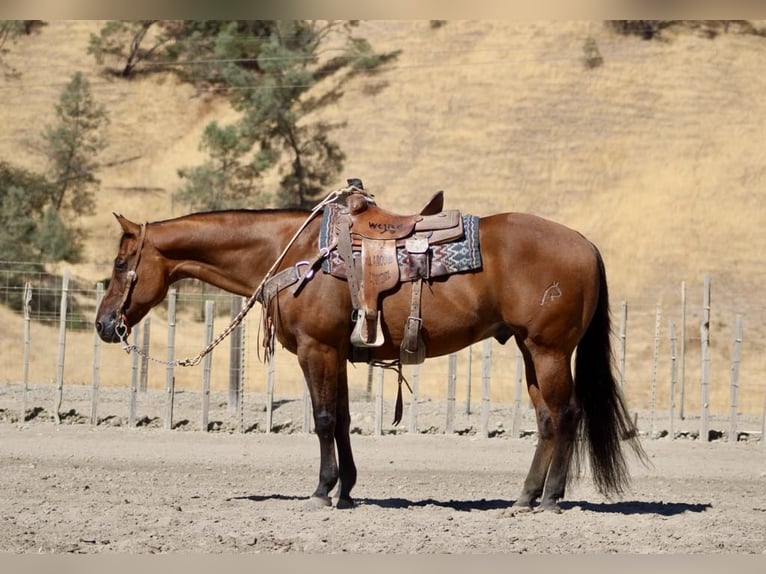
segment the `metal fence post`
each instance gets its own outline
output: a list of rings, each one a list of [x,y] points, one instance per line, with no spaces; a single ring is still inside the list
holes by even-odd
[[[709,439],[709,403],[710,381],[710,327],[711,305],[711,286],[710,275],[706,274],[704,280],[703,305],[703,314],[701,322],[701,407],[700,430],[700,440],[707,442]]]
[[[56,380],[56,390],[54,398],[54,403],[53,412],[56,425],[61,423],[60,413],[63,397],[63,386],[66,344],[66,326],[67,304],[70,274],[70,270],[65,268],[62,283],[62,287],[59,318],[59,338],[57,359]]]
[[[28,392],[30,354],[31,340],[31,313],[30,304],[32,296],[32,287],[30,282],[26,282],[25,286],[23,303],[24,317],[24,345],[23,368],[23,392],[21,413],[19,419],[20,424],[24,423],[26,419]]]
[[[209,420],[210,386],[211,376],[212,351],[203,358],[203,371],[202,376],[203,380],[202,391],[201,431],[208,432]],[[205,300],[205,319],[204,348],[207,348],[211,343],[213,339],[214,321],[214,301],[210,300]]]
[[[736,317],[735,328],[735,335],[732,354],[731,374],[729,428],[729,433],[728,442],[737,442],[738,438],[737,433],[737,422],[739,378],[741,347],[743,336],[743,316],[738,314]]]
[[[489,438],[489,422],[490,400],[490,384],[491,362],[491,339],[484,339],[482,349],[483,349],[482,366],[482,393],[481,424],[481,435],[485,438]]]
[[[175,385],[174,372],[175,333],[176,319],[176,308],[177,290],[171,287],[168,297],[168,326],[167,359],[168,363],[166,369],[166,398],[164,428],[168,430],[172,429],[173,412],[174,402],[174,389]]]

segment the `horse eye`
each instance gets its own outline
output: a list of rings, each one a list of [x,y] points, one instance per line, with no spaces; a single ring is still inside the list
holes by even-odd
[[[116,259],[114,266],[117,271],[123,271],[125,270],[127,266],[127,262],[124,260],[118,259],[117,261]]]

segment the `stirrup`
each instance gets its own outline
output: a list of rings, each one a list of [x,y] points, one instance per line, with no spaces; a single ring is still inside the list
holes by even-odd
[[[369,329],[369,323],[364,312],[356,312],[355,325],[351,335],[351,343],[356,346],[361,347],[378,347],[383,345],[385,340],[380,323],[380,311],[378,310],[375,322],[375,338],[373,341]]]

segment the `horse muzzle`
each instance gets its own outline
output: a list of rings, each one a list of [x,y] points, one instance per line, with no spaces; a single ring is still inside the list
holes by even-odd
[[[122,315],[118,315],[115,311],[98,318],[95,322],[95,328],[97,333],[102,340],[109,343],[117,343],[124,342],[127,338],[130,332],[130,328]]]

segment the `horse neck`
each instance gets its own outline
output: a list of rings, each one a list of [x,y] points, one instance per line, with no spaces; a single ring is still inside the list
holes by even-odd
[[[169,265],[168,273],[171,283],[184,278],[194,278],[233,293],[249,296],[256,289],[265,275],[288,244],[293,235],[307,217],[308,213],[285,211],[227,211],[192,215],[154,224],[150,228],[151,234],[147,235]],[[305,245],[307,241],[302,237],[300,244]]]

